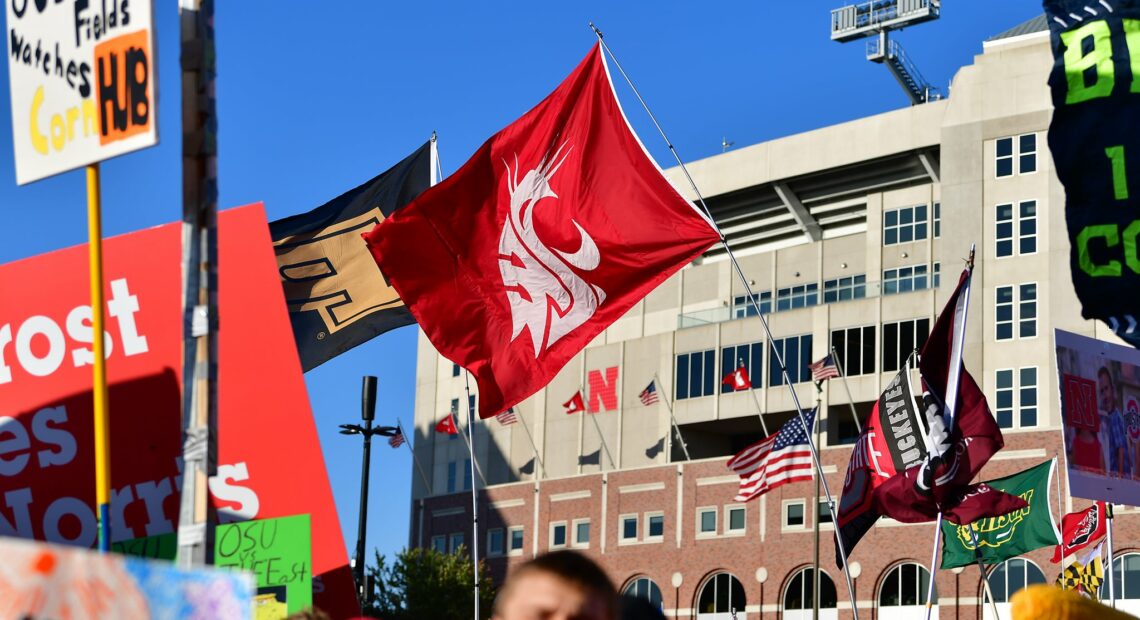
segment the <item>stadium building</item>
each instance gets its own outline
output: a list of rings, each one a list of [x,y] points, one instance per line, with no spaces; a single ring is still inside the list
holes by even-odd
[[[1052,107],[1046,80],[1053,60],[1043,16],[984,42],[983,52],[953,78],[951,97],[730,151],[688,165],[769,319],[775,342],[769,343],[723,250],[716,246],[660,286],[570,362],[548,386],[515,408],[519,423],[505,425],[491,418],[474,425],[474,451],[486,488],[479,493],[480,553],[500,580],[511,566],[551,549],[578,549],[603,565],[620,589],[653,598],[670,618],[811,618],[815,527],[818,520],[822,618],[851,618],[852,602],[835,563],[832,525],[811,481],[788,484],[744,505],[733,503],[739,479],[726,468],[726,458],[763,436],[758,407],[772,432],[795,413],[792,399],[771,360],[770,343],[783,353],[798,397],[807,409],[818,401],[807,365],[834,349],[848,380],[830,379],[819,394],[821,453],[829,487],[838,495],[856,434],[851,407],[863,418],[914,349],[921,345],[957,280],[972,242],[978,246],[964,362],[983,389],[1005,436],[1006,446],[987,466],[982,479],[1008,475],[1059,455],[1064,512],[1089,504],[1066,494],[1052,328],[1117,341],[1105,326],[1081,319],[1070,277],[1063,190],[1053,170],[1046,138]],[[413,473],[411,545],[449,550],[471,541],[470,461],[463,438],[434,432],[436,422],[467,401],[465,372],[437,353],[421,333],[418,354],[414,452],[422,469]],[[881,620],[919,617],[928,580],[934,524],[906,525],[883,518],[857,546],[851,558],[860,617]],[[990,617],[977,566],[936,574],[936,614],[942,618]],[[1140,611],[1140,521],[1134,509],[1117,508],[1118,604],[1134,613]],[[991,576],[1000,613],[1008,615],[1008,596],[1025,584],[1056,579],[1050,548],[996,566]],[[721,382],[743,360],[755,390],[736,392]],[[581,389],[590,414],[566,415],[563,404]],[[679,168],[665,171],[676,187],[693,199]],[[658,402],[644,405],[640,394],[655,381]],[[671,410],[689,457],[671,429]],[[1140,384],[1120,388],[1140,394]]]

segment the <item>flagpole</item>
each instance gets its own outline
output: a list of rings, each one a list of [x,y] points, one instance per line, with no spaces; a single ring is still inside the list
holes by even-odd
[[[458,427],[458,412],[454,411],[454,416],[456,424],[456,434],[460,435],[468,448],[471,455],[472,466],[472,470],[478,473],[479,478],[483,481],[484,486],[488,486],[486,479],[474,456],[473,447],[473,441],[468,439],[467,435],[463,430]],[[469,420],[472,407],[468,407],[469,411]],[[468,430],[472,430],[470,423],[467,426]]]
[[[1063,517],[1064,516],[1059,474],[1059,460],[1058,453],[1055,451],[1053,471],[1056,490],[1059,520],[1056,523],[1063,529]],[[1062,530],[1058,537],[1062,554],[1061,561],[1061,569],[1063,572],[1067,565],[1066,560],[1064,535]],[[1065,580],[1061,580],[1061,588],[1066,589]]]
[[[433,493],[431,482],[422,468],[408,439],[408,435],[405,433],[399,418],[397,418],[397,427],[400,433],[405,438],[404,443],[412,454],[413,462],[424,483],[429,495]]]
[[[521,412],[518,412],[517,418],[522,425],[531,444],[536,462],[539,468],[538,472],[538,477],[541,479],[545,474],[545,467],[540,456],[539,455],[535,441],[526,424]]]
[[[820,604],[820,535],[819,512],[818,507],[820,495],[820,479],[818,474],[815,478],[815,484],[813,500],[813,537],[814,561],[812,583],[813,590],[812,609],[812,620],[819,620]],[[818,445],[820,437],[820,425],[818,421],[822,390],[821,384],[817,382],[816,409],[817,420],[814,424],[815,430],[815,439]]]
[[[854,405],[853,397],[848,385],[846,373],[839,360],[839,357],[834,347],[835,346],[831,346],[830,350],[832,354],[833,358],[841,377],[847,394],[849,399],[849,406],[857,429],[857,433],[861,435],[862,431],[860,420]]]
[[[959,383],[961,372],[965,333],[975,255],[975,245],[972,244],[967,263],[968,274],[965,289],[957,302],[962,304],[962,321],[961,330],[953,333],[954,341],[951,348],[951,357],[946,389],[944,406],[947,420],[946,425],[948,434],[953,434],[955,408],[957,403]],[[926,620],[930,620],[932,612],[932,601],[938,565],[937,558],[942,536],[942,512],[940,509],[936,521],[935,536],[930,573],[931,577],[928,589],[928,599]]]
[[[691,460],[687,447],[675,418],[671,403],[668,399],[664,389],[655,371],[653,379],[656,385],[661,396],[665,401],[672,425],[687,461]]]
[[[748,390],[752,397],[757,409],[757,413],[762,425],[762,429],[766,437],[770,436],[763,414],[763,410],[756,394],[755,389],[750,386]],[[768,339],[771,339],[770,334]]]
[[[989,577],[983,564],[979,538],[973,523],[970,523],[969,527],[974,549],[975,558],[982,578],[985,595],[989,598],[992,612],[995,620],[999,620],[1000,618],[996,604],[989,581]],[[931,602],[928,598],[928,611],[931,607]],[[933,583],[933,573],[930,581]],[[939,523],[939,532],[941,532],[941,527]]]
[[[1108,555],[1107,562],[1109,569],[1108,583],[1109,585],[1110,603],[1112,608],[1116,609],[1115,592],[1115,584],[1113,560],[1113,504],[1110,502],[1105,502],[1106,512]],[[1091,594],[1095,597],[1095,592]],[[1123,565],[1122,567],[1122,576],[1123,574]]]
[[[853,582],[848,567],[846,551],[843,545],[837,519],[835,503],[825,476],[817,448],[811,436],[812,430],[808,424],[797,395],[789,377],[780,352],[776,350],[771,331],[765,316],[760,310],[758,301],[738,261],[728,244],[726,238],[713,218],[704,198],[688,171],[686,166],[638,90],[604,39],[603,34],[591,21],[589,26],[598,38],[599,43],[612,60],[663,138],[695,194],[702,209],[704,217],[717,234],[744,289],[752,306],[757,313],[768,339],[768,343],[785,383],[789,390],[808,444],[827,499],[832,520],[836,525],[834,532],[837,546],[843,566],[844,574],[852,608],[854,620],[858,620],[858,611]],[[761,414],[762,426],[764,421]]]
[[[464,437],[467,444],[472,465],[470,477],[471,481],[472,511],[473,518],[472,523],[472,529],[473,533],[471,546],[472,554],[474,582],[474,620],[480,620],[479,562],[478,549],[479,532],[478,523],[478,513],[477,490],[475,472],[479,471],[479,477],[483,480],[484,486],[488,486],[483,476],[481,470],[478,470],[476,458],[473,450],[474,408],[468,405],[467,430],[471,437]],[[468,371],[465,375],[465,385],[469,404],[470,402],[470,390],[469,381],[470,375]]]

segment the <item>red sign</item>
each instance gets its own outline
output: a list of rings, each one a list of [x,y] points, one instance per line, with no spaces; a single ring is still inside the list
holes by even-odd
[[[344,544],[291,331],[263,208],[255,204],[219,214],[219,468],[209,487],[221,522],[311,514],[315,604],[339,616],[355,613],[355,597]],[[91,547],[96,539],[94,456],[91,374],[93,334],[89,302],[86,246],[79,246],[0,266],[0,534]],[[105,329],[111,434],[111,531],[112,541],[176,532],[181,478],[181,224],[169,224],[105,240],[106,325]]]
[[[1096,382],[1076,375],[1065,374],[1063,376],[1066,411],[1068,415],[1067,423],[1070,427],[1087,430],[1093,432],[1099,432],[1100,426],[1100,417],[1097,410],[1096,387]]]

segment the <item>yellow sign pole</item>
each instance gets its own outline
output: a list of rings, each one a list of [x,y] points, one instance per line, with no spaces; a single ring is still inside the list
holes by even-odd
[[[110,477],[108,396],[105,364],[106,354],[104,344],[104,307],[101,214],[100,163],[87,165],[87,191],[90,288],[93,334],[92,342],[94,358],[93,377],[96,499],[98,510],[98,547],[101,552],[108,552],[110,542],[109,527]]]

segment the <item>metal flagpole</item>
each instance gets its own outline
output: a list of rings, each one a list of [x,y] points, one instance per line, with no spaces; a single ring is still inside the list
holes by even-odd
[[[812,620],[819,620],[820,601],[820,528],[818,507],[820,496],[820,479],[817,473],[815,477],[815,486],[813,500],[813,539],[814,559],[812,583],[813,588],[812,609]],[[818,446],[820,438],[820,428],[819,419],[822,389],[820,383],[816,383],[817,394],[816,399],[816,418],[813,424],[815,428],[815,439]]]
[[[762,425],[762,429],[766,437],[770,436],[763,414],[763,410],[753,387],[749,387],[748,390],[752,397],[757,409],[757,413]],[[769,334],[769,338],[771,341],[771,337]]]
[[[468,405],[467,432],[471,435],[470,438],[465,437],[472,465],[471,474],[472,513],[473,517],[472,526],[473,537],[471,543],[474,581],[474,620],[480,620],[480,588],[478,544],[479,538],[478,515],[478,491],[475,476],[477,469],[477,463],[473,448],[474,414],[473,407]],[[468,395],[468,403],[470,403],[469,371],[465,375],[466,391]],[[483,486],[487,486],[485,478]],[[481,470],[479,474],[482,479]]]
[[[217,123],[215,89],[216,55],[214,34],[215,17],[213,0],[179,0],[181,31],[183,173],[183,387],[182,452],[183,466],[177,540],[177,563],[182,568],[213,563],[214,531],[209,515],[208,479],[217,472],[217,362],[218,356],[217,317]]]
[[[975,247],[972,243],[967,264],[969,273],[964,289],[957,302],[961,307],[962,320],[960,326],[955,315],[953,339],[944,406],[947,419],[947,432],[952,434],[954,425],[959,383],[962,366],[962,360],[972,278],[972,272],[974,265]],[[942,541],[942,513],[940,509],[937,519],[931,565],[926,620],[930,620],[932,612],[932,601],[938,565],[937,558],[940,545]],[[956,305],[954,312],[958,314]]]
[[[687,447],[676,421],[671,404],[667,397],[656,372],[653,378],[662,399],[664,399],[669,413],[672,426],[687,461],[691,460]]]
[[[517,412],[517,417],[520,423],[521,423],[532,446],[536,463],[539,468],[538,473],[538,478],[544,477],[545,473],[545,467],[537,449],[537,447],[532,435],[527,426],[521,412]]]
[[[593,414],[590,414],[587,407],[580,413],[590,417],[594,424],[602,446],[611,465],[611,469],[617,469],[599,424]],[[580,389],[579,393],[584,395],[585,394],[584,390]]]
[[[107,553],[110,543],[110,502],[111,490],[110,473],[108,396],[106,374],[106,357],[104,337],[95,337],[92,342],[93,362],[93,402],[94,422],[96,499],[98,511],[98,550]],[[104,305],[101,217],[101,197],[100,166],[97,162],[86,166],[87,189],[89,270],[93,334],[104,334]]]
[[[786,369],[781,353],[777,350],[765,315],[760,312],[758,301],[737,259],[728,244],[725,236],[713,219],[700,191],[693,180],[684,163],[639,92],[603,38],[603,34],[591,21],[589,25],[598,39],[599,43],[612,60],[663,138],[695,194],[703,210],[703,214],[710,226],[716,231],[736,273],[746,292],[751,305],[755,309],[763,327],[774,359],[780,368],[783,379],[789,390],[802,427],[808,440],[808,444],[827,499],[833,523],[837,524],[836,507],[825,476],[817,448],[811,436],[812,430],[808,425],[799,400]],[[853,613],[854,620],[858,620],[858,611],[853,582],[849,572],[846,551],[843,546],[838,525],[834,530],[837,548],[842,562]]]
[[[415,454],[410,441],[408,441],[408,435],[404,432],[401,421],[397,417],[397,427],[400,433],[405,438],[404,443],[412,454],[413,462],[424,483],[429,495],[433,492],[431,482],[422,468]]]
[[[979,568],[984,588],[985,594],[990,599],[991,610],[994,615],[995,620],[999,620],[1000,618],[996,604],[989,581],[989,577],[982,562],[982,558],[979,539],[973,522],[969,526],[974,549],[975,558]],[[932,603],[928,597],[928,610]],[[933,583],[933,573],[930,581]],[[940,532],[942,527],[939,527]]]
[[[470,405],[470,391],[468,382],[466,389],[468,400],[468,418],[467,431],[471,433],[470,437],[464,432],[458,428],[458,411],[453,412],[457,426],[456,431],[463,439],[471,454],[472,470],[478,473],[479,477],[483,482],[484,486],[488,486],[486,479],[474,456],[473,447],[473,427],[471,423],[471,414],[473,409]],[[469,373],[465,376],[469,377]]]
[[[1107,563],[1109,570],[1108,581],[1109,587],[1110,603],[1113,608],[1116,609],[1115,592],[1115,582],[1113,560],[1113,504],[1110,502],[1106,502],[1107,534],[1108,554]],[[1122,576],[1123,574],[1123,566],[1122,568]]]
[[[857,433],[862,434],[861,424],[857,412],[855,408],[852,394],[849,388],[845,371],[840,362],[834,345],[830,349],[835,363],[839,372],[847,394],[849,398],[849,405],[853,419],[857,428]]]
[[[1063,508],[1059,474],[1059,457],[1057,452],[1055,452],[1053,470],[1056,492],[1059,518],[1056,524],[1062,528],[1059,537],[1061,544],[1062,555],[1061,564],[1061,569],[1063,572],[1067,565],[1066,561],[1067,557],[1064,553],[1065,547],[1063,528],[1063,522],[1064,510]],[[1066,590],[1066,584],[1064,580],[1061,581],[1061,588]]]

